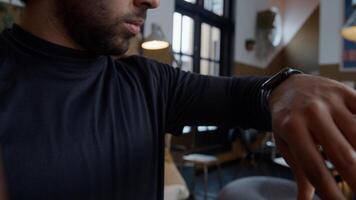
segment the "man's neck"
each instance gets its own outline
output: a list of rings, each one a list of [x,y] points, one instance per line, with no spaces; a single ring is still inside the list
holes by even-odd
[[[54,9],[50,2],[51,1],[41,1],[30,3],[26,8],[22,16],[21,20],[19,24],[22,28],[36,36],[40,38],[55,44],[66,47],[76,49],[83,49],[76,43],[72,39],[67,33],[61,22],[56,18]]]

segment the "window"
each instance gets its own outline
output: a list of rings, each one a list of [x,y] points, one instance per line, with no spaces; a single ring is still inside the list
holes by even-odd
[[[193,54],[194,42],[193,38],[194,34],[194,20],[190,17],[176,12],[175,11],[173,21],[174,19],[173,36],[173,42],[172,46],[175,57],[182,65],[182,70],[189,71],[193,71]]]
[[[232,37],[234,32],[233,13],[233,0],[176,0],[174,17],[173,20],[173,41],[172,46],[174,55],[176,59],[181,65],[182,70],[200,73],[206,75],[220,76],[221,75],[230,75],[230,67],[233,59],[232,46],[233,42]],[[212,132],[218,130],[218,127],[210,126],[187,127],[184,128],[183,133],[188,133],[196,131],[200,133]]]
[[[181,65],[182,70],[195,72],[207,75],[212,75],[216,76],[223,75],[230,75],[230,66],[232,63],[232,38],[234,27],[232,17],[233,0],[176,0],[176,7],[173,22],[173,53]]]

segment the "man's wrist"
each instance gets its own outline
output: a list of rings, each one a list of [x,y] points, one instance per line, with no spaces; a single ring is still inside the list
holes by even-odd
[[[269,111],[269,106],[268,101],[271,94],[273,90],[277,87],[291,76],[297,74],[302,74],[303,72],[299,70],[291,68],[285,68],[281,70],[281,71],[274,75],[266,81],[261,85],[261,101],[262,105],[265,109]]]

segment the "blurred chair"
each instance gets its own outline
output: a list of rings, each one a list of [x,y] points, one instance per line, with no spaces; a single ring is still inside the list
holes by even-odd
[[[237,137],[240,141],[241,145],[245,152],[245,156],[243,161],[247,161],[254,165],[255,166],[257,166],[261,158],[271,158],[274,156],[275,148],[273,141],[271,141],[272,137],[272,133],[268,132],[263,132],[253,129],[249,129],[245,130],[237,127],[238,128],[231,129],[229,132],[229,136],[231,140],[235,140]]]
[[[220,163],[216,156],[201,154],[190,154],[183,156],[184,163],[189,163],[194,165],[195,168],[200,166],[203,168],[204,172],[204,199],[206,200],[208,197],[208,183],[209,185],[208,178],[208,168],[211,166],[216,166],[218,170],[218,177],[219,185],[220,189],[222,187],[222,183],[221,172]],[[194,178],[194,185],[195,187],[195,176]],[[195,188],[193,187],[193,193]]]

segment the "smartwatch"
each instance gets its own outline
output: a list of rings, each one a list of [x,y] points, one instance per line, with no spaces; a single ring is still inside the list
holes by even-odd
[[[302,74],[303,72],[299,70],[291,68],[285,68],[281,70],[281,71],[274,75],[262,84],[261,89],[261,93],[262,103],[265,108],[265,109],[269,110],[268,100],[273,90],[284,81],[294,74]]]

